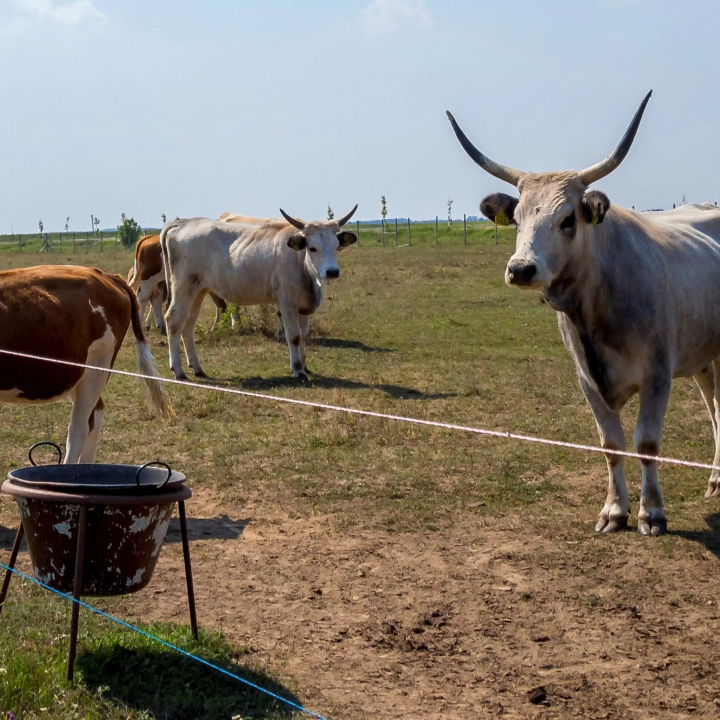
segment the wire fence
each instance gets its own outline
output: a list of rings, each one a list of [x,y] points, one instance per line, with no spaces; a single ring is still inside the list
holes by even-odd
[[[64,232],[52,232],[0,235],[0,252],[19,253],[55,252],[68,253],[97,251],[102,252],[109,249],[116,249],[122,246],[117,230],[104,230],[93,232],[89,231],[85,232],[70,231]],[[158,233],[159,230],[152,228],[143,229],[142,234],[149,234]]]

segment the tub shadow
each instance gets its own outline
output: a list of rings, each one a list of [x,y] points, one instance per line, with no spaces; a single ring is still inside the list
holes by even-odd
[[[6,528],[6,527],[0,525],[0,550],[5,551],[11,551],[17,531],[17,529]],[[21,552],[26,550],[26,545],[24,539],[21,548]]]
[[[316,338],[310,338],[308,342],[308,346],[317,346],[322,347],[359,350],[363,352],[374,353],[394,353],[396,350],[389,348],[369,346],[360,341],[352,340],[348,340],[337,338],[329,338],[320,337]]]
[[[236,539],[242,534],[246,526],[250,523],[250,519],[239,519],[233,520],[227,514],[214,518],[187,518],[189,542],[217,539]],[[169,526],[165,543],[181,543],[181,535],[179,518],[173,518]]]
[[[668,534],[672,535],[696,542],[702,545],[720,559],[720,513],[713,513],[705,517],[708,528],[704,530],[676,531],[672,529],[668,530]]]
[[[102,690],[103,697],[124,709],[131,708],[146,713],[149,717],[179,720],[230,720],[234,718],[261,720],[292,715],[291,707],[168,649],[145,645],[146,640],[138,640],[130,647],[124,647],[114,642],[105,642],[94,650],[80,651],[75,668],[81,671],[84,684],[93,690]],[[213,638],[208,641],[208,647],[197,648],[190,645],[187,649],[242,678],[297,704],[301,702],[288,689],[264,673],[227,661],[234,653],[218,640]]]

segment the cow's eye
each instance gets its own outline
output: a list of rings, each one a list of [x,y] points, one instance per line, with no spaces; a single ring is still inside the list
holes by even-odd
[[[311,247],[309,248],[310,252],[316,253],[317,251],[318,250],[314,247]]]
[[[560,226],[561,230],[570,230],[575,227],[576,221],[575,214],[573,213],[565,218],[562,222]]]

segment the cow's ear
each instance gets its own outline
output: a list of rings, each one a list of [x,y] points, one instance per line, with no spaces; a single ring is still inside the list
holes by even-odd
[[[337,234],[337,236],[339,243],[339,250],[342,250],[357,242],[357,237],[355,233],[348,231],[342,231]]]
[[[599,191],[590,191],[584,195],[581,205],[582,214],[584,219],[587,223],[595,225],[603,222],[605,216],[610,206],[610,200],[605,194]]]
[[[515,224],[514,213],[519,200],[503,193],[496,193],[488,196],[483,199],[480,205],[480,209],[483,215],[497,225],[508,226],[506,225]]]
[[[307,246],[307,241],[305,236],[301,233],[296,233],[289,238],[287,242],[288,247],[294,250],[299,251],[305,249]]]

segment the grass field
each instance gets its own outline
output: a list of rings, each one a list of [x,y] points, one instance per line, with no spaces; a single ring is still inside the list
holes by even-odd
[[[104,397],[107,409],[98,461],[140,463],[160,458],[186,473],[196,496],[188,503],[202,640],[199,652],[242,667],[334,718],[598,717],[714,717],[720,706],[718,623],[720,524],[715,506],[704,501],[705,472],[676,467],[660,468],[670,532],[656,541],[635,535],[595,536],[591,528],[605,498],[606,471],[603,457],[315,410],[200,390],[169,387],[178,420],[163,425],[144,406],[138,385],[130,378],[112,377]],[[208,302],[198,332],[200,357],[214,384],[424,418],[596,444],[597,434],[551,312],[535,294],[505,287],[502,272],[512,249],[513,231],[502,231],[497,247],[488,224],[471,224],[466,247],[457,222],[451,230],[442,224],[438,247],[433,247],[434,225],[413,226],[413,248],[378,247],[377,233],[341,255],[342,279],[328,286],[325,304],[313,320],[313,340],[307,354],[313,380],[305,386],[290,378],[286,347],[274,342],[257,309],[240,332],[208,332],[213,310]],[[184,690],[194,670],[176,659],[169,677],[149,678],[147,672],[171,662],[163,653],[107,627],[104,620],[82,616],[78,684],[70,689],[61,681],[69,612],[63,603],[16,583],[0,620],[0,708],[24,718],[275,718],[278,709],[203,672],[197,693]],[[98,605],[188,643],[180,554],[176,539],[165,546],[153,584],[143,593]],[[64,442],[70,406],[64,402],[43,406],[0,406],[0,468],[24,466],[28,445],[44,438]],[[698,392],[690,382],[676,382],[666,421],[663,454],[710,462],[713,452],[710,423]],[[127,250],[107,248],[103,253],[1,254],[2,268],[49,262],[91,264],[125,275],[133,257]],[[6,557],[18,519],[13,502],[0,498],[0,549]],[[158,366],[168,377],[166,340],[153,329],[148,335]],[[639,465],[627,464],[633,511],[637,511]],[[134,370],[134,345],[127,340],[115,367]],[[541,685],[547,698],[533,704],[527,693]],[[637,406],[633,402],[625,414],[629,436]],[[130,657],[127,683],[116,671]],[[23,551],[20,568],[30,567]]]

